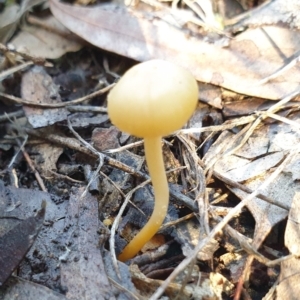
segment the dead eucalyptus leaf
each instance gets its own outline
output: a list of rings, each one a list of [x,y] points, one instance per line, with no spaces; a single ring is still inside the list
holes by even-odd
[[[197,80],[221,86],[244,94],[271,99],[277,99],[297,89],[300,81],[300,70],[294,67],[270,83],[258,84],[262,79],[272,74],[281,67],[286,58],[295,53],[300,47],[300,33],[279,27],[271,26],[260,29],[251,29],[241,34],[231,42],[228,48],[205,42],[203,38],[193,35],[187,30],[178,28],[159,18],[157,12],[145,12],[136,8],[125,7],[112,4],[105,4],[93,7],[84,7],[74,6],[58,2],[58,0],[50,0],[50,9],[56,18],[72,31],[91,43],[99,47],[139,61],[144,61],[155,58],[169,60],[185,67],[191,71]]]
[[[45,27],[39,26],[34,26],[26,24],[22,26],[20,32],[10,41],[15,47],[17,51],[24,52],[28,53],[33,56],[44,57],[50,59],[55,59],[60,57],[67,52],[75,52],[81,49],[82,45],[77,37],[70,32],[59,22],[52,16],[44,18],[40,19],[36,19],[36,22],[42,22]],[[48,29],[52,27],[52,31]]]
[[[268,4],[253,10],[254,11],[247,12],[247,16],[243,19],[244,20],[237,25],[240,26],[253,26],[257,27],[262,25],[266,25],[283,24],[288,26],[292,29],[299,29],[300,26],[299,4],[299,0],[288,0],[290,1],[282,0],[272,0]]]
[[[35,66],[24,74],[22,78],[22,84],[21,89],[22,97],[30,100],[34,103],[53,103],[62,102],[59,94],[59,87],[53,82],[51,77],[47,74],[43,67]],[[68,112],[65,108],[46,108],[48,109],[24,105],[23,108],[26,115],[30,124],[35,128],[45,127],[45,126],[54,124],[67,118]]]
[[[70,241],[70,249],[63,261],[65,263],[60,263],[61,273],[61,283],[66,289],[66,297],[69,299],[100,299],[98,300],[110,299],[114,300],[115,298],[112,294],[109,280],[107,276],[101,252],[99,248],[100,239],[98,229],[102,226],[98,218],[98,206],[97,199],[89,193],[81,200],[79,200],[84,190],[83,188],[77,189],[74,188],[70,194],[70,201],[66,216],[64,219],[65,225],[65,236],[64,240]],[[130,299],[125,297],[122,299]]]
[[[25,280],[20,277],[15,277],[11,276],[8,280],[6,284],[1,288],[0,293],[0,299],[5,300],[12,300],[18,298],[18,300],[35,299],[60,300],[68,300],[64,295],[57,292],[41,284],[38,284],[31,281]]]
[[[5,9],[0,15],[0,42],[7,42],[7,41],[11,36],[15,30],[17,25],[17,22],[19,18],[19,12],[20,8],[17,4],[6,7]]]
[[[15,4],[11,5],[7,5],[2,13],[0,13],[0,42],[4,43],[8,42],[8,41],[14,33],[20,19],[25,12],[35,5],[39,4],[45,1],[46,0],[25,0],[19,5]]]
[[[279,153],[273,153],[269,155],[257,159],[253,161],[248,161],[243,165],[232,169],[225,173],[230,178],[235,181],[240,182],[250,179],[257,176],[262,175],[262,174],[276,165],[282,160],[284,156],[282,152],[277,152]]]

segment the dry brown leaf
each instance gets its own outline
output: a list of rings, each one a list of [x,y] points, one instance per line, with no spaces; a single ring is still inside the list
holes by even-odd
[[[112,126],[109,128],[95,128],[92,133],[92,138],[91,136],[92,143],[96,150],[103,151],[110,149],[118,148],[120,146],[119,144],[119,140],[120,132],[116,127]]]
[[[35,165],[39,167],[39,170],[43,176],[48,177],[52,175],[50,171],[56,171],[57,169],[57,162],[60,156],[63,152],[63,148],[58,146],[54,144],[49,144],[45,143],[43,144],[33,145],[32,150],[33,148],[33,153],[38,153],[38,155],[33,156],[33,160],[35,163]]]
[[[14,33],[17,27],[19,21],[23,14],[27,11],[33,6],[41,3],[45,0],[23,0],[20,6],[16,4],[10,5],[7,2],[4,10],[0,15],[0,42],[5,43],[9,40]]]
[[[251,29],[241,34],[235,39],[231,41],[228,48],[223,48],[215,44],[211,44],[198,37],[192,36],[188,31],[177,28],[160,19],[153,13],[140,11],[136,9],[108,4],[92,7],[83,7],[73,6],[61,3],[56,0],[50,0],[51,11],[56,18],[72,31],[91,43],[101,48],[141,61],[157,58],[169,60],[189,69],[199,81],[215,84],[244,94],[271,99],[277,99],[297,89],[300,81],[300,70],[295,67],[275,80],[259,85],[260,80],[272,74],[282,66],[285,58],[293,55],[300,46],[300,33],[274,26],[261,29]]]
[[[46,72],[42,67],[36,66],[23,75],[22,80],[21,92],[24,99],[30,100],[34,103],[54,103],[61,102],[58,87],[53,83],[52,79]],[[35,128],[38,128],[53,124],[66,119],[69,112],[64,108],[52,108],[47,109],[43,108],[32,107],[24,105],[23,108],[30,124]]]
[[[25,188],[17,188],[13,186],[5,186],[2,181],[0,184],[0,213],[1,217],[5,216],[17,220],[27,218],[40,209],[42,201],[46,201],[46,212],[44,226],[42,227],[38,237],[35,241],[22,263],[19,265],[18,272],[21,276],[26,273],[26,279],[31,281],[30,287],[21,283],[21,286],[13,288],[15,294],[1,288],[0,295],[0,299],[15,299],[16,297],[20,299],[48,299],[52,299],[51,293],[46,290],[40,295],[33,290],[34,285],[33,281],[38,282],[53,290],[58,289],[60,287],[59,256],[63,254],[65,247],[67,238],[61,236],[69,233],[64,230],[64,223],[62,217],[66,216],[66,209],[70,201],[61,201],[61,197],[37,190]],[[33,271],[38,263],[44,269],[39,272]],[[37,264],[30,264],[36,259]],[[0,236],[3,235],[0,228]],[[66,299],[62,295],[60,299]]]
[[[255,27],[263,25],[270,25],[279,24],[277,25],[283,24],[290,27],[291,29],[300,28],[299,0],[288,0],[290,1],[282,0],[269,1],[269,3],[261,8],[255,9],[249,13],[247,11],[247,16],[242,22],[237,25],[240,26],[255,26]]]
[[[97,229],[102,228],[98,216],[98,204],[96,198],[89,193],[85,196],[81,198],[85,188],[78,189],[74,188],[70,194],[69,206],[64,220],[65,224],[65,228],[66,238],[69,242],[66,247],[66,254],[60,257],[61,261],[59,265],[61,269],[61,283],[66,289],[66,297],[69,299],[97,299],[101,300],[108,299],[115,299],[112,293],[112,288],[107,275],[101,252],[99,249],[99,242],[100,238]]]
[[[7,282],[3,287],[2,285],[2,290],[5,290],[5,295],[0,294],[2,299],[15,299],[17,294],[19,299],[23,296],[19,295],[27,295],[23,298],[32,299],[40,299],[63,300],[69,300],[65,296],[41,284],[38,284],[31,281],[25,280],[18,276],[19,277],[10,277]]]
[[[222,97],[222,89],[219,87],[209,84],[207,84],[199,83],[199,88],[201,92],[199,96],[201,101],[206,103],[218,109],[222,109],[223,108]]]
[[[75,52],[81,49],[82,45],[79,41],[79,39],[71,33],[59,22],[52,16],[38,20],[41,22],[48,28],[52,28],[52,31],[45,28],[41,26],[23,25],[17,35],[11,40],[11,44],[13,44],[17,51],[27,53],[33,56],[44,57],[50,59],[55,59],[60,57],[67,52]]]
[[[253,161],[247,161],[244,165],[237,167],[236,165],[233,169],[226,171],[226,176],[235,181],[240,182],[262,175],[262,174],[276,165],[282,160],[284,156],[282,152],[277,152],[279,153],[272,153],[269,155],[257,159]],[[240,157],[236,157],[237,160],[240,161]],[[218,163],[216,167],[217,169],[218,167]]]
[[[0,14],[0,42],[7,42],[7,41],[13,33],[15,31],[19,17],[19,12],[20,8],[19,5],[14,4],[16,5],[7,6],[4,11]]]

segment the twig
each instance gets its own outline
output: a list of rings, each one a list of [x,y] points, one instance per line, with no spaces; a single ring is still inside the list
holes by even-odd
[[[208,216],[207,201],[205,201],[206,180],[202,168],[198,162],[199,158],[196,152],[195,145],[188,139],[184,136],[178,135],[179,140],[183,143],[188,152],[190,157],[189,162],[192,168],[192,172],[190,172],[195,178],[195,187],[196,191],[195,198],[198,204],[198,211],[200,219],[200,225],[203,229],[206,234],[208,234],[210,230],[208,222]]]
[[[19,148],[18,152],[16,154],[13,158],[8,167],[10,168],[13,164],[16,158],[19,153],[19,151],[22,151],[23,155],[29,166],[33,172],[36,178],[36,179],[40,186],[42,190],[43,191],[47,192],[47,190],[39,173],[36,169],[30,157],[26,151],[24,147],[28,139],[28,135],[24,134],[24,139],[23,143],[20,142],[18,138],[15,138],[17,145],[18,143]],[[8,117],[10,116],[6,115],[7,119],[12,123],[14,122]],[[21,130],[20,127],[16,126],[17,130]]]
[[[33,62],[29,61],[29,62],[24,63],[10,68],[6,70],[1,72],[0,75],[0,82],[12,74],[19,71],[24,69],[31,65],[33,65]]]
[[[38,107],[51,108],[57,108],[64,107],[76,104],[81,103],[92,98],[103,94],[110,90],[115,84],[115,83],[112,84],[98,91],[94,92],[89,95],[73,100],[67,102],[53,103],[38,103],[17,97],[4,93],[0,92],[0,96],[1,96],[16,103],[22,104],[25,105]]]
[[[162,225],[159,230],[158,233],[162,232],[166,229],[172,226],[174,226],[181,223],[182,222],[189,220],[196,216],[196,214],[195,213],[191,213],[187,215],[186,215],[183,217],[177,219],[173,221],[168,222]]]
[[[85,112],[102,113],[107,113],[107,108],[103,107],[99,107],[87,105],[82,105],[74,106],[76,105],[72,105],[67,107],[67,109],[71,112]]]
[[[40,187],[42,191],[47,192],[47,190],[41,177],[39,173],[36,169],[30,157],[24,148],[25,143],[21,144],[18,139],[16,139],[17,142],[19,146],[21,151],[22,151],[24,157],[28,164],[30,168],[33,172]],[[26,136],[25,142],[27,141],[27,137]]]
[[[122,146],[118,148],[106,150],[103,152],[110,154],[119,152],[130,149],[136,147],[143,145],[144,141],[142,140],[139,141],[125,145],[126,146]]]
[[[260,111],[255,113],[258,115],[260,115],[264,116],[269,117],[282,122],[283,123],[289,124],[290,126],[294,127],[298,130],[300,129],[300,125],[299,123],[282,116],[269,112],[262,112]]]
[[[261,122],[268,117],[267,114],[276,112],[282,108],[284,104],[285,104],[295,97],[300,94],[300,88],[299,88],[282,99],[268,109],[264,115],[260,115],[250,126],[250,124],[239,132],[226,146],[224,145],[223,151],[221,152],[212,160],[210,162],[206,167],[205,172],[213,166],[221,156],[222,154],[222,157],[232,155],[244,145],[253,133],[254,131]],[[242,139],[237,146],[230,150],[226,152],[227,149],[232,146],[234,141],[239,139],[238,138],[245,132],[246,130],[246,132]]]
[[[291,93],[282,99],[268,109],[264,115],[260,115],[253,123],[244,137],[238,146],[230,152],[232,154],[243,146],[252,134],[257,127],[262,121],[268,117],[267,114],[270,113],[274,113],[281,109],[283,106],[285,104],[300,94],[300,89],[297,89],[297,90]]]
[[[20,141],[19,143],[18,141],[19,148],[18,150],[13,157],[10,162],[8,166],[8,168],[11,168],[13,165],[17,157],[24,147],[27,142],[28,138],[28,137],[29,136],[25,135],[24,139],[21,145]]]
[[[230,19],[224,21],[225,25],[228,26],[233,25],[244,20],[245,19],[249,18],[250,15],[254,15],[263,8],[272,3],[272,0],[266,0],[265,2],[254,8],[250,10],[245,11],[245,12],[238,15]]]
[[[53,171],[52,170],[48,170],[48,172],[61,179],[67,180],[73,182],[73,183],[77,183],[81,184],[84,182],[82,181],[76,180],[66,175],[61,174]]]
[[[295,258],[295,255],[291,254],[288,255],[274,260],[273,260],[266,263],[266,266],[271,267],[273,267],[281,263],[290,259]]]

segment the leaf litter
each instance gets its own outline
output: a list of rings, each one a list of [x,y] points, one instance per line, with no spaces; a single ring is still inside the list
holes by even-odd
[[[183,28],[177,28],[166,22],[158,16],[156,11],[151,12],[139,10],[139,6],[134,8],[116,5],[111,3],[91,8],[66,5],[56,0],[50,0],[51,12],[69,29],[91,43],[103,49],[140,61],[144,61],[153,58],[159,58],[169,60],[188,68],[199,81],[209,83],[229,89],[239,93],[270,99],[278,99],[290,92],[297,89],[299,78],[299,71],[294,67],[280,77],[275,79],[276,83],[270,82],[260,84],[261,80],[270,75],[280,68],[285,61],[299,49],[299,32],[276,26],[271,26],[255,29],[250,29],[240,34],[223,47],[215,43],[209,43],[197,36],[196,37]],[[122,25],[116,29],[114,25],[118,20],[122,20]]]
[[[208,4],[201,14],[194,6],[189,6],[199,20],[196,27],[190,27],[191,12],[168,6],[155,3],[127,7],[112,3],[92,8],[69,5],[50,0],[53,15],[72,31],[98,47],[128,57],[124,58],[88,46],[76,54],[68,54],[58,60],[46,62],[45,58],[53,58],[78,49],[64,46],[64,41],[45,35],[49,47],[59,51],[52,57],[43,47],[33,53],[23,40],[16,42],[17,50],[1,45],[2,61],[0,110],[4,112],[0,125],[2,130],[0,147],[1,179],[6,182],[0,186],[5,205],[0,210],[0,224],[17,215],[25,223],[38,209],[42,199],[47,199],[46,215],[42,229],[21,264],[16,260],[17,277],[11,276],[0,290],[0,299],[12,299],[13,292],[28,293],[42,300],[46,292],[53,298],[91,299],[107,297],[125,299],[159,299],[163,294],[173,300],[177,295],[181,299],[231,299],[231,294],[238,300],[242,293],[253,299],[295,298],[298,292],[293,280],[297,281],[299,247],[297,229],[298,170],[299,160],[298,72],[297,61],[298,42],[297,19],[286,18],[295,8],[294,2],[284,8],[279,0],[255,9],[251,17],[246,17],[220,31]],[[115,256],[145,223],[151,211],[153,194],[145,168],[141,143],[111,127],[105,109],[106,93],[133,62],[129,58],[142,61],[152,58],[166,58],[190,69],[199,81],[201,103],[188,127],[165,139],[165,156],[169,166],[171,204],[166,220],[159,233],[130,265],[118,262]],[[14,230],[3,232],[1,224],[0,244],[15,232],[23,234],[15,224]],[[236,34],[236,27],[244,25],[258,25]],[[0,259],[8,254],[4,247],[0,253]],[[21,106],[26,115],[14,113]],[[82,103],[81,111],[71,105]],[[274,9],[282,13],[271,18]],[[285,235],[278,228],[284,223]],[[262,20],[260,12],[269,12]],[[18,18],[12,18],[11,23],[15,25]],[[100,105],[101,110],[94,110],[95,105]],[[116,28],[116,20],[123,25]],[[282,21],[290,26],[279,26]],[[202,88],[207,92],[201,95]]]

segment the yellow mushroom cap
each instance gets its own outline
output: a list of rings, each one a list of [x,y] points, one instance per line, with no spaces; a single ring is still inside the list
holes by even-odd
[[[198,98],[198,87],[196,81],[190,72],[183,68],[167,61],[159,60],[151,60],[135,66],[128,70],[110,92],[108,96],[108,113],[113,124],[123,131],[138,137],[150,137],[167,135],[180,128],[185,124],[192,114],[197,104]]]

